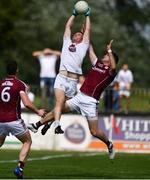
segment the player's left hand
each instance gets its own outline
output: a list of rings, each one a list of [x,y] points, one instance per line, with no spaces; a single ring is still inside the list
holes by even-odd
[[[107,51],[112,49],[112,47],[113,39],[112,39],[107,46]]]
[[[90,16],[91,12],[91,9],[89,7],[88,10],[83,14],[86,16]]]
[[[39,109],[38,111],[38,115],[42,117],[45,115],[45,110],[43,109]]]

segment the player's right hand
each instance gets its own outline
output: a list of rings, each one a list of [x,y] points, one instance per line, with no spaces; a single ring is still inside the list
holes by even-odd
[[[73,15],[76,17],[78,14],[78,13],[74,8],[72,14]]]

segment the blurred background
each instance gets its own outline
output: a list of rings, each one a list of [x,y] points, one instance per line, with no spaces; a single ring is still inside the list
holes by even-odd
[[[61,51],[62,43],[62,38],[64,30],[64,26],[67,19],[72,13],[73,7],[76,1],[74,0],[27,0],[8,0],[10,1],[0,0],[0,51],[1,49],[0,58],[0,78],[5,77],[5,69],[3,68],[6,62],[10,59],[15,59],[19,63],[20,71],[19,77],[28,84],[35,95],[35,104],[39,107],[41,107],[39,72],[40,68],[39,61],[32,57],[32,52],[38,50],[50,47]],[[120,58],[118,70],[120,69],[123,63],[127,63],[134,76],[134,81],[132,85],[132,89],[130,111],[144,112],[148,112],[150,108],[150,90],[149,83],[150,85],[149,68],[150,44],[150,8],[149,10],[150,0],[94,0],[87,0],[88,3],[91,8],[91,12],[92,29],[91,40],[95,48],[96,54],[101,58],[106,46],[110,39],[114,39],[114,48]],[[80,28],[83,16],[79,16],[75,22],[74,31]],[[90,64],[88,60],[85,60],[83,66],[84,74],[88,71]],[[105,105],[102,103],[100,111],[104,111]]]

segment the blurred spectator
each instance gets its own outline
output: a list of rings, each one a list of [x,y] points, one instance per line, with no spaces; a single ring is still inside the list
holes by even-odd
[[[104,100],[104,111],[107,112],[112,112],[113,106],[113,86],[111,83],[106,89],[104,92],[103,96]]]
[[[29,98],[29,99],[34,105],[35,96],[33,92],[32,93],[29,85],[27,85],[27,94]],[[25,107],[22,101],[21,102],[21,108],[24,109]]]
[[[120,112],[120,101],[119,88],[119,83],[115,81],[113,85],[113,105],[112,106],[113,112],[117,113]]]
[[[80,92],[80,88],[84,82],[85,80],[85,79],[84,75],[80,75],[82,76],[79,76],[79,81],[77,85],[77,92]]]
[[[43,102],[42,106],[46,107],[47,106],[46,99],[48,93],[49,101],[49,105],[53,106],[54,100],[54,85],[56,74],[56,64],[57,60],[61,53],[60,52],[60,51],[49,49],[51,48],[47,48],[45,49],[40,51],[36,51],[31,54],[35,57],[37,57],[40,63],[40,84],[41,90],[42,104]]]
[[[123,63],[122,68],[119,72],[117,78],[116,78],[118,83],[119,83],[120,90],[119,92],[120,96],[121,108],[122,106],[122,102],[123,98],[126,99],[126,107],[125,112],[128,112],[130,103],[131,87],[131,86],[133,82],[133,75],[131,71],[132,70],[129,70],[128,64],[124,64]]]

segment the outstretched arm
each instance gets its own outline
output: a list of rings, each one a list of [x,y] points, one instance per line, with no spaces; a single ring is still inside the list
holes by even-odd
[[[34,105],[30,100],[28,96],[25,92],[20,92],[20,96],[23,103],[25,107],[29,109],[37,114],[42,117],[45,113],[46,112],[42,109],[37,109]]]
[[[55,50],[48,48],[43,49],[45,50],[39,51],[35,51],[31,54],[35,57],[37,57],[43,55],[51,54],[52,56],[52,54],[58,56],[62,55],[61,54],[61,52],[57,50]]]
[[[32,54],[32,56],[37,57],[43,54],[43,51],[34,51]]]
[[[53,50],[53,49],[48,48],[42,52],[44,53],[42,54],[47,54],[48,53],[53,55],[60,56],[61,54],[61,52],[57,50]]]
[[[83,41],[85,42],[89,42],[90,40],[91,27],[91,23],[90,18],[89,16],[86,16],[86,20],[85,24],[82,29],[83,31],[84,29]]]
[[[107,50],[110,60],[110,65],[111,69],[110,73],[111,75],[115,75],[116,71],[116,64],[114,56],[112,50],[112,46],[113,40],[111,40],[109,44],[107,46]]]
[[[97,57],[95,53],[92,45],[90,43],[89,52],[89,57],[92,65],[95,65],[95,63],[97,59]]]
[[[68,20],[65,27],[64,36],[65,37],[69,36],[70,38],[71,34],[71,28],[73,25],[75,17],[75,15],[71,15],[71,16]]]

